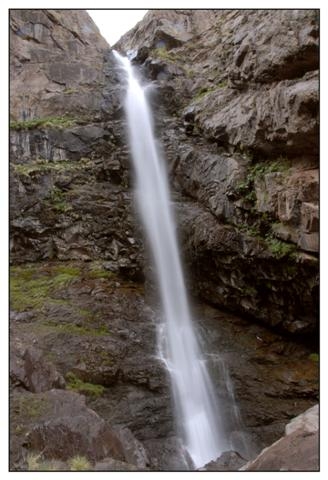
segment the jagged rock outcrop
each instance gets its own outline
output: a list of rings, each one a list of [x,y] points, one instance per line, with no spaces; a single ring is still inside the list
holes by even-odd
[[[98,29],[85,10],[72,10],[68,12],[61,10],[53,10],[13,9],[10,13],[10,78],[11,86],[10,109],[11,119],[18,121],[67,114],[71,116],[75,114],[84,115],[99,113],[102,99],[101,92],[97,87],[104,85],[105,79],[103,69],[103,56],[108,47],[107,43],[101,36]]]
[[[141,275],[138,259],[141,241],[135,238],[133,215],[131,211],[131,193],[129,189],[128,156],[119,112],[120,90],[113,61],[105,62],[109,47],[86,12],[82,10],[71,11],[49,10],[11,10],[11,134],[10,138],[11,226],[11,261],[16,262],[56,259],[67,260],[72,259],[87,260],[102,258],[112,262],[112,269],[129,271],[130,275]]]
[[[188,240],[184,245],[189,271],[194,274],[193,283],[204,298],[216,304],[239,310],[272,325],[294,333],[307,333],[316,331],[318,296],[318,150],[318,12],[314,10],[250,10],[172,11],[158,10],[149,12],[141,22],[121,39],[117,47],[124,51],[135,51],[135,62],[141,64],[145,72],[157,84],[158,126],[168,159],[173,184],[182,194],[198,201],[194,216],[181,205],[181,218],[188,217],[182,226],[182,236]],[[205,209],[200,214],[199,203]]]
[[[253,471],[319,471],[319,430],[318,405],[316,405],[286,424],[285,435],[271,446],[266,448],[253,460],[244,465],[240,470]]]
[[[163,366],[155,354],[155,324],[160,314],[147,308],[143,286],[126,279],[143,280],[144,259],[143,242],[135,217],[130,168],[121,107],[122,89],[111,51],[84,10],[11,10],[11,61],[10,214],[12,275],[11,282],[12,377],[12,426],[11,469],[25,470],[27,453],[45,451],[57,469],[67,469],[68,454],[51,450],[69,442],[69,455],[81,452],[92,459],[92,470],[190,469],[175,431],[168,382]],[[158,87],[151,100],[156,108],[155,122],[168,164],[190,292],[217,306],[221,306],[276,328],[275,334],[257,324],[202,305],[197,316],[209,346],[217,392],[238,453],[248,459],[282,435],[285,422],[317,401],[318,357],[314,354],[318,303],[318,129],[317,114],[318,24],[316,10],[245,11],[160,10],[151,12],[117,43],[118,50],[135,50],[135,62]],[[284,340],[277,330],[304,335],[311,347]],[[55,410],[73,417],[68,431],[62,416],[54,419]],[[228,366],[234,387],[227,388],[225,362]],[[236,396],[244,424],[231,405]],[[112,440],[120,445],[119,453],[107,448]],[[80,412],[85,419],[80,433],[76,420]],[[230,459],[225,457],[219,466],[231,468]],[[82,398],[69,389],[85,394],[87,406]],[[217,360],[217,351],[222,353],[223,363]],[[78,441],[84,448],[75,452]]]

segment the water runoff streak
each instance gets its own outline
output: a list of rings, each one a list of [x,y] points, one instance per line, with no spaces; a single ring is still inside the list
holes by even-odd
[[[202,357],[193,326],[189,309],[175,231],[175,225],[170,203],[168,179],[164,163],[157,150],[150,109],[145,94],[145,88],[141,85],[129,60],[114,52],[115,57],[124,71],[127,84],[125,107],[127,117],[130,146],[136,175],[136,192],[138,205],[146,233],[149,239],[156,267],[164,313],[165,323],[161,331],[165,338],[165,347],[160,339],[165,362],[170,373],[177,418],[181,426],[184,445],[192,459],[196,468],[219,456],[228,447],[223,431],[213,389],[205,363]]]

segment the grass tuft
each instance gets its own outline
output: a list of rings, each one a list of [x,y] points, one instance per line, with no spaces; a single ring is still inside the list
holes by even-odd
[[[91,465],[87,458],[86,457],[77,455],[68,460],[68,464],[70,468],[71,471],[86,471],[91,469]]]

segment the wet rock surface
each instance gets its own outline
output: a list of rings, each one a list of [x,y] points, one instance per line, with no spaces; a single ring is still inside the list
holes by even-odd
[[[134,62],[155,86],[151,94],[156,126],[167,160],[181,215],[181,235],[188,238],[185,248],[195,289],[204,299],[292,333],[307,335],[317,329],[319,220],[318,215],[318,23],[316,10],[254,10],[246,11],[158,10],[149,12],[133,30],[124,35],[115,48],[122,51],[134,51]],[[122,115],[122,89],[112,53],[85,12],[74,10],[70,29],[60,11],[15,11],[11,14],[12,76],[11,189],[11,258],[13,262],[52,260],[107,260],[109,268],[139,280],[143,278],[144,250],[131,192],[132,179]],[[190,216],[190,199],[214,215],[212,220],[205,212],[192,219],[190,228],[183,219]],[[30,75],[31,57],[40,68],[37,74]],[[80,69],[80,77],[71,72],[71,58]],[[22,84],[31,92],[21,103]],[[34,94],[41,98],[40,111],[35,109]],[[91,59],[96,78],[87,77]],[[43,94],[45,89],[52,90],[47,83],[56,85],[56,92]],[[52,67],[53,54],[59,62],[58,70]],[[95,106],[79,104],[94,98]],[[50,54],[48,62],[41,61],[45,51]],[[256,262],[256,276],[248,266]],[[253,292],[245,295],[245,284]],[[231,272],[232,259],[237,272]],[[213,235],[214,224],[220,235]],[[68,44],[67,52],[59,47]]]
[[[10,246],[12,267],[10,316],[11,342],[11,470],[33,470],[31,459],[36,454],[35,470],[70,470],[73,456],[85,456],[84,468],[98,471],[135,470],[185,470],[194,469],[175,430],[169,384],[166,371],[157,356],[155,332],[159,316],[153,287],[148,279],[153,277],[134,205],[133,183],[122,115],[122,89],[111,51],[85,11],[35,10],[11,10]],[[239,456],[248,461],[283,435],[286,423],[318,401],[318,199],[318,19],[317,10],[153,10],[114,47],[121,51],[134,50],[134,62],[155,87],[150,94],[155,113],[155,124],[168,165],[189,291],[194,295],[194,315],[230,438],[231,450],[207,468],[238,469]],[[284,437],[271,457],[257,463],[256,469],[293,469],[300,460],[289,440],[310,460],[303,469],[316,468],[316,433],[304,434],[299,429]],[[293,462],[273,463],[287,449]]]
[[[28,453],[42,451],[46,459],[67,461],[76,454],[85,455],[93,465],[108,456],[140,469],[171,470],[187,470],[190,466],[184,450],[176,436],[167,374],[156,353],[155,327],[159,314],[148,306],[154,303],[144,292],[144,286],[125,279],[116,274],[110,274],[98,263],[44,262],[27,266],[13,267],[11,279],[12,299],[11,331],[13,343],[23,351],[32,346],[41,353],[29,356],[33,371],[38,373],[38,385],[42,385],[43,391],[38,394],[33,386],[12,370],[11,429],[11,469],[23,469]],[[286,422],[316,402],[318,365],[310,349],[297,344],[246,320],[205,305],[194,304],[194,315],[215,387],[230,439],[240,455],[248,459],[282,435]],[[52,371],[65,378],[64,390],[59,390],[50,382],[49,363]],[[83,435],[78,443],[74,441],[75,435]],[[238,408],[232,408],[235,400]],[[69,441],[71,446],[62,447]]]
[[[247,315],[292,333],[316,332],[318,297],[318,191],[318,20],[316,10],[250,10],[172,11],[158,10],[147,14],[143,20],[120,40],[117,47],[123,51],[141,49],[144,55],[135,59],[157,85],[158,93],[155,99],[158,126],[170,170],[172,184],[183,196],[177,199],[182,237],[189,239],[182,247],[190,259],[189,266],[200,295],[207,300]],[[187,39],[177,44],[160,38],[161,27],[170,23],[172,35],[179,39],[183,31]],[[200,205],[211,212],[215,218],[200,212]],[[198,203],[191,207],[190,197]],[[194,221],[191,213],[192,207],[195,211]],[[248,286],[253,290],[245,295]]]

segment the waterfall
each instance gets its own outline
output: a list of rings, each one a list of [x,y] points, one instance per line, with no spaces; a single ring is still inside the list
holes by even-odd
[[[116,58],[124,72],[127,85],[125,101],[125,109],[128,125],[129,140],[136,178],[136,190],[137,202],[146,234],[150,244],[155,263],[164,315],[164,324],[159,326],[158,333],[159,350],[170,373],[177,420],[181,427],[184,445],[197,468],[218,457],[228,448],[212,384],[197,339],[189,309],[176,235],[174,218],[170,202],[168,179],[165,164],[159,154],[156,144],[150,109],[145,94],[144,88],[140,83],[129,60],[114,52]]]

